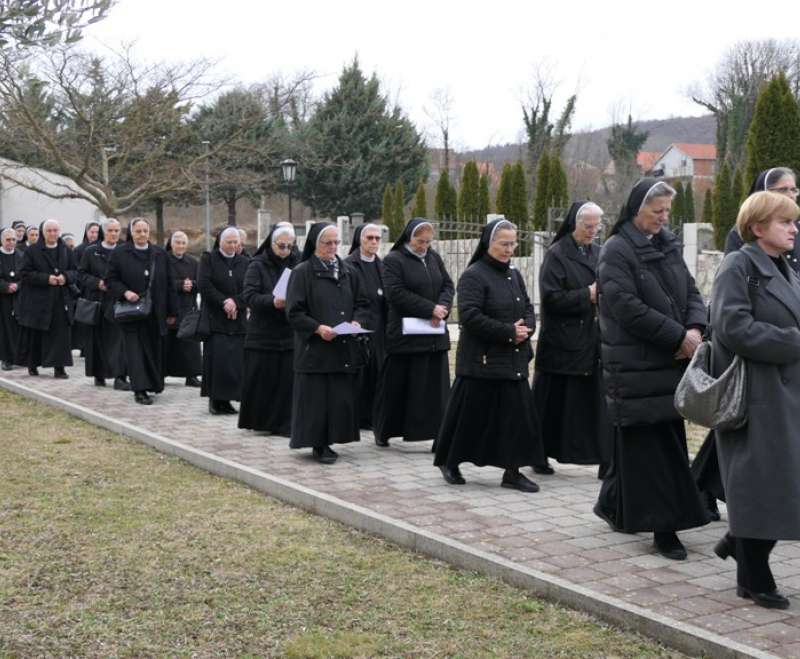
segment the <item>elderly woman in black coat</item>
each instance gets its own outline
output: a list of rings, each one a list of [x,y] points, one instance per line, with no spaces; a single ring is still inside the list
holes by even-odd
[[[17,249],[17,234],[13,228],[6,228],[0,231],[0,362],[4,371],[12,370],[16,353],[19,329],[17,322],[17,316],[23,254],[21,250]]]
[[[176,294],[178,319],[175,325],[169,328],[165,340],[165,375],[185,378],[185,386],[200,388],[201,384],[198,378],[202,371],[202,359],[200,345],[196,341],[178,338],[177,333],[180,322],[188,311],[197,308],[198,278],[198,259],[187,253],[188,237],[183,231],[174,231],[165,247],[172,273],[172,286]]]
[[[38,366],[54,367],[54,377],[64,379],[68,377],[64,367],[73,365],[71,353],[71,332],[78,275],[73,252],[61,241],[59,222],[51,219],[42,223],[37,242],[29,246],[25,252],[22,263],[22,287],[19,305],[18,321],[20,326],[17,361],[27,367],[30,375],[38,376]]]
[[[119,323],[122,331],[126,365],[135,402],[148,406],[154,402],[147,392],[160,393],[164,389],[163,340],[169,326],[175,324],[177,303],[171,284],[171,274],[168,259],[163,249],[149,241],[151,226],[145,218],[136,218],[130,221],[127,232],[127,242],[118,244],[111,255],[106,283],[112,299],[117,302],[139,303],[146,295],[151,300],[151,311],[143,318]]]
[[[614,444],[611,464],[594,511],[614,528],[626,532],[653,531],[655,551],[669,559],[684,560],[687,554],[675,531],[707,524],[708,518],[689,468],[684,422],[673,405],[675,389],[690,358],[698,346],[706,323],[706,308],[682,257],[682,245],[666,226],[675,191],[664,182],[645,177],[636,183],[600,255],[598,271],[599,306],[603,369],[609,415],[614,427]]]
[[[130,386],[126,379],[125,353],[122,330],[114,319],[113,307],[115,300],[108,287],[108,274],[111,256],[118,247],[121,230],[121,224],[115,219],[108,219],[96,238],[95,243],[87,246],[79,264],[79,277],[84,298],[100,303],[100,318],[95,326],[85,326],[84,358],[86,377],[93,377],[96,386],[105,386],[107,378],[114,378],[114,386],[115,390],[130,391]]]
[[[291,448],[312,448],[312,456],[322,464],[332,464],[339,457],[330,444],[360,441],[356,400],[356,374],[365,362],[362,348],[353,334],[339,335],[332,329],[342,322],[364,327],[369,321],[369,303],[358,276],[335,253],[340,242],[337,226],[324,222],[313,224],[307,235],[300,263],[293,269],[289,282],[286,310],[289,323],[294,332],[294,367],[295,373],[292,411]]]
[[[295,233],[291,224],[281,223],[274,227],[255,253],[246,270],[243,297],[250,311],[244,346],[244,371],[242,381],[242,394],[238,424],[239,428],[271,432],[278,435],[290,436],[293,382],[293,333],[286,316],[286,294],[276,296],[273,292],[285,270],[294,268],[298,260],[295,248]]]
[[[209,413],[214,414],[238,414],[231,404],[232,400],[240,401],[246,326],[246,305],[243,295],[244,281],[249,259],[239,254],[240,234],[236,227],[228,227],[219,233],[212,249],[202,255],[198,273],[198,287],[201,295],[203,322],[210,330],[209,338],[204,342],[201,396],[209,398]]]
[[[385,330],[387,309],[386,305],[383,262],[378,254],[381,245],[382,231],[378,225],[370,223],[356,226],[349,255],[345,260],[359,275],[365,292],[370,301],[370,315],[369,326],[373,333],[360,339],[365,342],[368,352],[367,364],[358,372],[358,400],[360,427],[364,429],[374,429],[373,419],[375,403],[375,392],[378,385],[380,372],[385,356]]]
[[[747,423],[737,430],[715,430],[720,470],[726,496],[730,531],[714,548],[721,559],[731,555],[737,562],[737,594],[767,608],[789,608],[789,600],[778,592],[769,565],[769,555],[778,540],[800,540],[800,446],[797,441],[797,405],[800,398],[800,281],[793,273],[785,255],[793,247],[798,231],[796,223],[800,209],[792,200],[774,192],[762,191],[752,195],[743,203],[735,225],[745,245],[741,249],[726,256],[717,273],[712,292],[712,366],[715,375],[721,374],[737,355],[746,361],[748,372],[746,395]]]
[[[599,246],[593,242],[601,226],[603,211],[596,203],[580,201],[572,204],[562,225],[546,254],[539,273],[539,284],[541,303],[541,328],[537,343],[533,392],[546,454],[561,463],[586,464],[602,464],[608,462],[610,455],[610,426],[607,421],[600,363],[600,337],[597,319],[597,293],[596,274]],[[535,473],[553,474],[553,468],[548,464],[534,465]]]
[[[454,296],[454,285],[439,254],[430,247],[434,234],[432,225],[424,219],[417,218],[410,220],[384,261],[384,291],[388,305],[386,333],[386,355],[378,386],[375,420],[375,441],[378,446],[388,446],[389,438],[399,436],[405,441],[418,441],[435,438],[439,431],[450,388],[448,354],[450,343],[446,322]],[[436,334],[423,334],[405,330],[404,325],[407,321],[418,322],[442,331]]]
[[[538,486],[518,471],[520,467],[541,464],[544,460],[528,379],[528,365],[533,356],[530,339],[535,330],[535,316],[522,276],[510,263],[517,244],[516,226],[503,219],[491,222],[484,228],[479,244],[458,284],[458,302],[460,335],[456,357],[456,377],[437,440],[434,464],[439,467],[446,482],[457,486],[466,483],[458,467],[461,462],[471,462],[477,466],[492,466],[504,469],[501,486],[527,492],[538,492]]]

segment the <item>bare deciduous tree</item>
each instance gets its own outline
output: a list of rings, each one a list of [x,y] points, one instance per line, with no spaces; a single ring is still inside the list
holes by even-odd
[[[441,136],[442,146],[444,153],[444,171],[450,171],[450,153],[451,129],[455,122],[454,108],[455,102],[449,88],[438,88],[432,92],[429,105],[424,107],[424,112],[434,124],[437,131]]]

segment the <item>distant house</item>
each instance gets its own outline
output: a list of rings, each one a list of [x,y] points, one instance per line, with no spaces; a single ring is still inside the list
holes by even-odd
[[[640,151],[637,155],[637,165],[641,175],[645,175],[651,170],[661,154],[661,151]],[[611,159],[606,166],[603,174],[607,177],[613,177],[616,172],[615,162]]]
[[[669,179],[679,179],[685,182],[691,180],[694,188],[709,187],[716,173],[716,146],[712,144],[673,143],[655,160],[648,173],[652,175]]]

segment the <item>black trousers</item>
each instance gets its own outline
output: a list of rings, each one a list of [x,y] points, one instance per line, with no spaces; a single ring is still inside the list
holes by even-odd
[[[776,585],[769,564],[769,555],[776,544],[776,540],[771,540],[734,537],[734,556],[737,561],[737,584],[755,593],[767,593],[776,590]]]

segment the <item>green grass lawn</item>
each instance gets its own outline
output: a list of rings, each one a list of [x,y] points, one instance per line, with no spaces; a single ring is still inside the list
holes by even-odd
[[[106,656],[457,657],[659,657],[679,655],[641,637],[613,629],[585,615],[543,602],[497,580],[453,568],[288,506],[54,410],[1,391],[2,427],[0,438],[0,657],[64,656]]]

